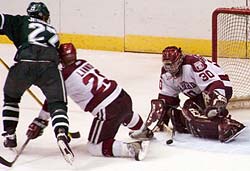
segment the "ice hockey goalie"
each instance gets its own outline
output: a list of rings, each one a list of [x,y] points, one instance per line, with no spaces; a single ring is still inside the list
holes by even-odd
[[[152,108],[147,120],[147,124],[154,127],[163,124],[168,125],[170,119],[176,131],[180,133],[190,133],[197,137],[214,139],[218,139],[222,142],[229,142],[232,140],[244,130],[245,126],[241,123],[231,118],[226,107],[228,102],[232,95],[232,85],[227,74],[216,64],[201,56],[197,55],[185,55],[180,48],[173,46],[167,46],[162,52],[162,59],[163,67],[162,65],[159,86],[159,92],[158,99],[153,100],[152,102],[159,105],[152,105]],[[188,98],[181,109],[179,96],[182,92]]]

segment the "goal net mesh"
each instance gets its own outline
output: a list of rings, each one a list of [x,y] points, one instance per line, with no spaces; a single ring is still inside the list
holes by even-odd
[[[231,81],[233,85],[233,97],[230,102],[230,108],[250,108],[250,41],[250,8],[244,7],[239,7],[237,8],[220,8],[216,9],[213,13],[212,22],[212,55],[213,61],[217,62],[224,70],[228,74]]]

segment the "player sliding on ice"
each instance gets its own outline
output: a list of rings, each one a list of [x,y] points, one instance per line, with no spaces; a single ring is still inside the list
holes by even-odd
[[[104,76],[93,66],[85,60],[77,59],[75,46],[71,43],[60,44],[59,54],[63,67],[62,71],[66,86],[67,93],[72,99],[76,103],[86,112],[92,113],[94,117],[88,139],[89,141],[87,147],[89,152],[93,155],[97,156],[131,157],[140,160],[144,159],[148,149],[149,141],[144,141],[140,140],[128,143],[116,140],[114,138],[121,124],[127,127],[131,130],[130,134],[131,138],[148,140],[153,137],[152,131],[147,128],[143,122],[141,116],[133,111],[131,97],[126,92],[126,91],[119,86],[116,81],[108,79]],[[36,137],[41,134],[42,129],[37,124],[35,128],[32,123],[27,133],[27,135]],[[47,120],[49,117],[47,111],[46,102],[38,117],[43,120]]]
[[[162,124],[168,125],[170,119],[176,131],[180,133],[190,133],[195,136],[203,138],[217,139],[223,142],[229,142],[242,132],[245,127],[242,123],[232,119],[226,107],[228,102],[232,95],[232,87],[229,78],[218,65],[198,55],[184,55],[181,49],[174,46],[169,46],[164,49],[162,53],[162,58],[163,66],[161,69],[161,74],[159,86],[160,91],[159,93],[158,100],[152,100],[152,105],[154,106],[148,118],[147,122],[152,125],[154,124],[159,126]],[[180,104],[179,94],[182,93],[189,97],[185,102],[181,110],[177,109]]]

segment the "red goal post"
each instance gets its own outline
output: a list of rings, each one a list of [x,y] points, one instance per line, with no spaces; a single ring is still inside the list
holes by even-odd
[[[237,108],[250,108],[250,7],[234,7],[232,8],[218,8],[213,11],[212,16],[212,60],[220,65],[228,75],[233,85],[233,97],[229,103],[229,108],[233,109]]]

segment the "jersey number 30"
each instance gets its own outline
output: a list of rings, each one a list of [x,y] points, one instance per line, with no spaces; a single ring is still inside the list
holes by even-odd
[[[205,71],[199,74],[199,76],[203,79],[201,80],[206,81],[210,79],[208,78],[213,78],[214,76],[214,74],[208,70],[205,70]]]

